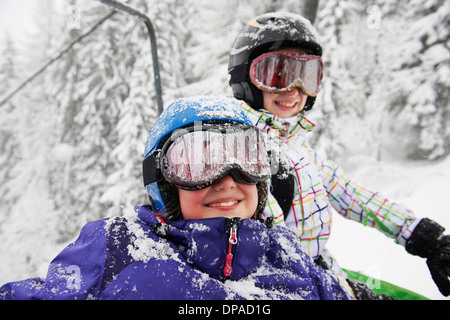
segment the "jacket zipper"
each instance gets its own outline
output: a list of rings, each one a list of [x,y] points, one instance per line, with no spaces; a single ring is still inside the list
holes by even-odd
[[[233,248],[237,243],[238,242],[237,235],[238,222],[239,218],[230,220],[231,223],[229,228],[230,228],[228,243],[228,249],[227,254],[225,260],[225,264],[223,270],[223,275],[227,278],[229,278],[231,274],[232,270],[233,254]]]

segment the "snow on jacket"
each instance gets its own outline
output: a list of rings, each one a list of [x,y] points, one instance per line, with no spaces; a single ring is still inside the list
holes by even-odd
[[[321,159],[305,140],[305,135],[313,129],[314,124],[301,115],[286,119],[279,118],[264,110],[256,111],[243,102],[240,106],[246,111],[247,115],[258,128],[268,133],[277,146],[282,161],[290,165],[290,173],[294,176],[295,184],[294,198],[289,212],[284,222],[280,208],[275,201],[269,201],[264,214],[273,215],[280,224],[284,224],[297,234],[305,251],[313,258],[317,258],[323,251],[330,234],[332,219],[331,210],[332,206],[340,215],[378,229],[388,236],[396,239],[396,242],[404,246],[413,229],[420,219],[415,219],[412,211],[401,205],[390,201],[379,193],[368,189],[349,180],[343,170],[333,162]]]
[[[137,206],[134,213],[121,218],[112,218],[88,223],[82,230],[78,239],[62,251],[51,263],[45,281],[37,278],[5,284],[0,290],[0,297],[7,299],[351,299],[333,278],[316,265],[301,249],[300,245],[295,245],[295,234],[283,227],[268,228],[257,220],[217,218],[176,221],[166,224],[146,206]]]

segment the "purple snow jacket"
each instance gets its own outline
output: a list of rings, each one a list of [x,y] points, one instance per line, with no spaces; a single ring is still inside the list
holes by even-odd
[[[302,251],[294,233],[283,227],[268,228],[257,220],[218,218],[176,221],[167,224],[154,214],[150,207],[139,206],[134,209],[136,214],[120,218],[112,218],[88,223],[82,230],[78,239],[67,247],[51,262],[46,279],[35,278],[6,284],[0,288],[0,298],[8,299],[201,299],[351,299],[334,279],[320,268]]]

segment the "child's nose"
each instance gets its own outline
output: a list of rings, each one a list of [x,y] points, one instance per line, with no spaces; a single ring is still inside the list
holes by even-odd
[[[291,90],[284,93],[285,95],[290,96],[296,96],[300,94],[300,92],[298,88],[295,88]]]
[[[213,189],[216,191],[232,189],[236,187],[236,183],[233,178],[229,175],[227,175],[215,183],[213,185]]]

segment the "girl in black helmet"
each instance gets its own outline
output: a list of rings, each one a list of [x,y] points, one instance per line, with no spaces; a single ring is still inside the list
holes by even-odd
[[[296,232],[304,249],[310,256],[338,273],[342,272],[325,248],[331,229],[331,206],[343,216],[379,230],[405,247],[408,252],[426,258],[433,278],[443,295],[450,295],[450,283],[448,279],[450,272],[450,238],[442,236],[444,228],[429,219],[416,218],[411,210],[399,204],[390,201],[382,195],[350,181],[343,170],[333,162],[321,159],[306,141],[305,136],[315,126],[303,115],[313,107],[323,76],[322,48],[316,31],[308,20],[296,14],[268,13],[251,20],[238,35],[230,52],[229,67],[230,83],[234,96],[246,102],[242,107],[256,126],[274,136],[278,143],[280,156],[280,170],[271,178],[272,192],[279,203],[268,202],[269,212],[276,216],[284,215],[284,225]]]

